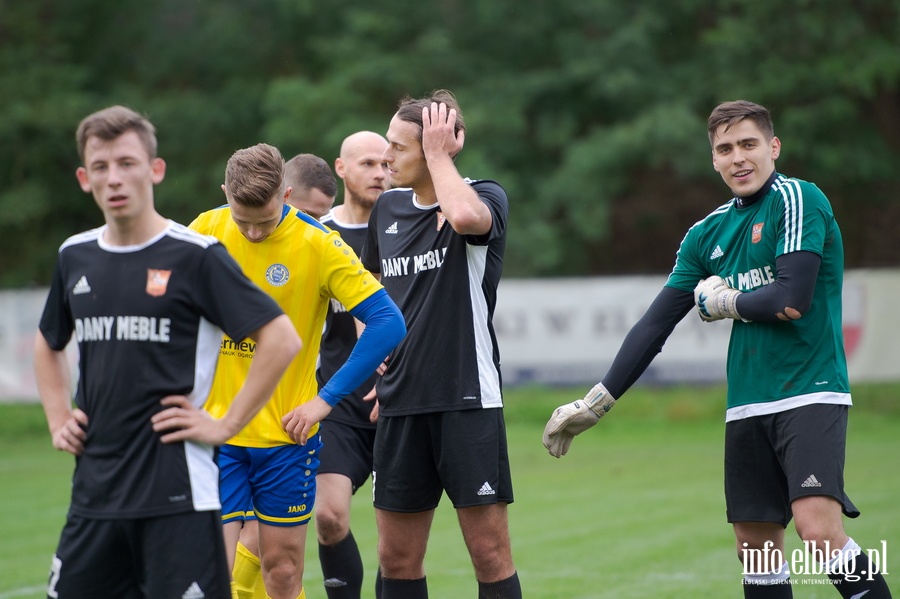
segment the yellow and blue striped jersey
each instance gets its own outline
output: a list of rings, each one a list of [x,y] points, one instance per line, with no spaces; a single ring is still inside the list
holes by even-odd
[[[196,231],[216,237],[227,249],[249,278],[272,297],[292,320],[303,343],[303,348],[288,367],[270,400],[245,428],[230,440],[229,444],[248,447],[270,447],[293,442],[282,428],[281,419],[284,414],[317,395],[315,368],[328,304],[333,297],[351,310],[382,288],[381,284],[364,269],[352,248],[342,241],[338,233],[330,230],[302,212],[285,204],[281,221],[273,233],[262,242],[252,243],[242,235],[233,221],[227,204],[199,215],[189,226]],[[205,407],[214,417],[222,417],[243,384],[254,355],[255,344],[251,339],[237,340],[223,336],[213,386]]]

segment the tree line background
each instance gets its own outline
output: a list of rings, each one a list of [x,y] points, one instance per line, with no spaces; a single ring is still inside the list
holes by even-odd
[[[469,130],[458,164],[463,176],[497,179],[508,191],[511,204],[506,276],[568,276],[668,272],[685,229],[730,197],[711,162],[705,119],[719,101],[744,98],[769,106],[783,147],[779,171],[817,183],[831,200],[844,232],[847,267],[897,266],[900,225],[900,4],[895,0],[646,0],[636,3],[613,0],[552,1],[548,0],[340,0],[0,0],[0,288],[48,284],[58,246],[70,234],[102,224],[102,214],[76,184],[74,129],[84,115],[113,104],[125,104],[148,116],[157,127],[161,155],[168,163],[167,179],[156,189],[157,207],[164,215],[187,224],[198,213],[225,201],[220,189],[226,160],[235,150],[263,141],[279,146],[286,158],[309,151],[332,162],[345,135],[364,128],[384,133],[399,99],[444,87],[457,93]]]

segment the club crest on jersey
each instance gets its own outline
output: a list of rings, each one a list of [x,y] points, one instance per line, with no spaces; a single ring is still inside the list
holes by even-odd
[[[288,281],[290,276],[288,268],[282,264],[277,263],[270,266],[267,270],[265,275],[266,279],[271,285],[279,287],[285,285]]]
[[[146,292],[150,295],[156,297],[163,296],[166,292],[172,270],[148,269],[147,274]]]
[[[760,242],[762,238],[762,234],[764,223],[757,223],[753,225],[752,230],[751,242],[755,244]]]
[[[437,230],[440,231],[444,225],[446,221],[446,219],[442,212],[439,211],[436,213],[437,217]]]

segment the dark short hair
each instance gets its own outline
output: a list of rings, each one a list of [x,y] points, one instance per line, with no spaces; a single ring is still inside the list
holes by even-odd
[[[154,126],[148,119],[129,108],[119,105],[115,105],[88,115],[80,123],[76,132],[76,140],[79,157],[83,163],[88,138],[95,137],[105,141],[112,141],[130,130],[136,132],[150,159],[156,158],[157,148],[156,130]]]
[[[767,141],[774,137],[774,125],[769,110],[763,106],[746,100],[722,102],[713,110],[708,119],[708,133],[710,144],[714,146],[713,141],[719,126],[726,125],[726,131],[739,122],[746,119],[752,121],[766,137]]]
[[[254,208],[266,206],[276,194],[283,194],[284,186],[284,158],[278,149],[266,143],[260,143],[251,147],[236,151],[228,160],[225,173],[225,188],[236,202],[245,207]]]
[[[310,153],[301,153],[288,160],[284,166],[284,177],[286,186],[298,189],[317,189],[327,196],[334,197],[337,192],[336,179],[328,163],[320,157]]]
[[[396,116],[400,119],[417,125],[419,133],[417,139],[421,142],[423,125],[422,110],[433,103],[445,103],[449,109],[455,109],[457,114],[454,130],[455,135],[466,130],[463,114],[453,93],[445,89],[431,91],[426,97],[415,99],[407,95],[399,101]]]

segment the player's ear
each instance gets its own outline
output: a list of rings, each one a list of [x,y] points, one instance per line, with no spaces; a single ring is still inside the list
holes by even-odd
[[[227,193],[226,188],[224,184],[223,184],[220,186],[223,192],[226,196],[227,199]]]
[[[165,176],[166,170],[166,163],[162,158],[156,157],[151,162],[151,179],[154,184],[158,184],[162,182]]]
[[[78,167],[76,171],[76,177],[83,192],[87,193],[91,193],[91,189],[89,180],[87,172],[84,167]]]
[[[285,189],[284,197],[284,201],[287,203],[292,193],[293,189],[293,188],[289,186]]]
[[[344,179],[344,161],[339,157],[335,159],[334,166],[335,173],[339,178]]]
[[[720,172],[717,164],[717,158],[715,153],[713,150],[712,155],[712,161],[713,167],[716,172]]]
[[[773,160],[777,159],[779,157],[781,148],[781,140],[777,137],[773,137],[771,144],[771,152],[772,150],[771,156]]]

